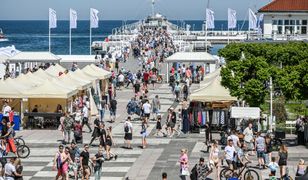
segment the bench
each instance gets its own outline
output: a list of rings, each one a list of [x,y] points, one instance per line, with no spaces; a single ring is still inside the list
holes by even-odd
[[[296,128],[295,127],[296,121],[286,121],[286,129],[290,129],[292,135],[292,130]]]

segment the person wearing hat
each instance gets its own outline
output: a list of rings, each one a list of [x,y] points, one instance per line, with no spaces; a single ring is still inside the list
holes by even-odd
[[[228,140],[228,145],[226,146],[224,150],[225,158],[230,169],[234,169],[234,165],[235,163],[234,159],[236,151],[233,145],[233,140],[231,139]]]

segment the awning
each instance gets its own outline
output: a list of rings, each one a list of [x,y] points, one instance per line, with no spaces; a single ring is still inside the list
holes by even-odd
[[[229,90],[222,86],[220,82],[221,82],[221,78],[219,77],[218,77],[212,81],[209,85],[200,89],[196,91],[190,95],[190,99],[191,101],[206,102],[220,102],[231,101],[235,101],[238,99],[235,97],[231,96]]]
[[[20,91],[15,88],[17,87],[13,87],[12,85],[10,85],[4,81],[1,80],[0,83],[0,98],[21,98],[21,94]]]
[[[73,76],[75,76],[79,78],[87,80],[92,82],[97,80],[98,78],[84,73],[84,72],[79,69],[75,70],[73,73],[72,71]]]
[[[60,72],[61,72],[63,73],[66,69],[58,64],[54,64],[56,65],[52,65],[47,69],[45,70],[46,72],[47,73],[51,75],[51,76],[58,77]]]
[[[68,86],[76,87],[79,90],[84,90],[92,86],[92,85],[91,81],[84,80],[75,78],[73,78],[71,72],[67,73],[69,74],[64,74],[56,78],[60,81],[64,83]]]
[[[49,52],[20,52],[14,56],[7,59],[8,62],[13,63],[34,62],[51,63],[58,63],[61,59],[61,58]]]
[[[45,71],[40,68],[35,72],[31,74],[33,74],[33,75],[39,78],[44,79],[49,79],[49,80],[55,77],[53,77],[53,76],[49,74]]]
[[[62,87],[55,83],[48,80],[46,80],[43,84],[27,91],[22,92],[22,96],[26,98],[53,98],[66,99],[76,94],[77,92],[77,90],[73,90]]]
[[[85,73],[92,76],[96,77],[100,79],[106,79],[110,77],[111,75],[111,73],[107,71],[102,69],[103,68],[99,68],[94,65],[96,67],[93,67],[89,65],[86,66],[81,70]]]
[[[178,52],[174,54],[167,58],[165,62],[170,62],[168,63],[175,62],[182,63],[187,62],[191,63],[195,62],[204,63],[214,63],[218,60],[210,54],[206,52]]]

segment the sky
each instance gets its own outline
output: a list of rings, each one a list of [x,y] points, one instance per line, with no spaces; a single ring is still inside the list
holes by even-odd
[[[100,11],[99,18],[102,20],[137,20],[144,19],[146,16],[151,14],[151,0],[1,0],[0,13],[0,20],[48,20],[48,8],[53,8],[57,13],[57,18],[60,20],[69,20],[69,8],[75,9],[77,11],[79,20],[85,20],[89,19],[89,8],[95,8]],[[171,20],[200,20],[205,18],[205,9],[207,6],[207,0],[156,0],[155,12],[162,14]],[[242,20],[247,19],[248,7],[256,11],[271,1],[272,0],[210,0],[209,6],[215,13],[215,20],[227,20],[227,9],[231,8],[237,11],[237,16],[238,20]]]

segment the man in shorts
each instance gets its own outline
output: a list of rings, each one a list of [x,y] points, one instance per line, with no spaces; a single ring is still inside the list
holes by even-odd
[[[230,169],[234,170],[235,164],[234,158],[235,156],[236,151],[233,145],[233,140],[231,139],[228,140],[228,145],[226,146],[224,150],[225,156],[225,158]]]
[[[131,146],[132,137],[133,127],[131,121],[131,117],[128,117],[125,122],[124,125],[124,130],[125,134],[124,136],[125,144],[126,144],[125,148],[130,149],[134,149]]]
[[[257,135],[255,146],[256,152],[257,150],[257,155],[259,164],[259,168],[260,170],[262,165],[264,169],[265,168],[264,159],[265,149],[266,145],[265,147],[265,141],[264,137],[262,137],[260,132],[258,132]]]
[[[151,105],[150,105],[148,100],[145,100],[147,101],[143,104],[142,108],[144,113],[144,117],[146,118],[146,121],[148,121],[150,117],[151,109]]]

